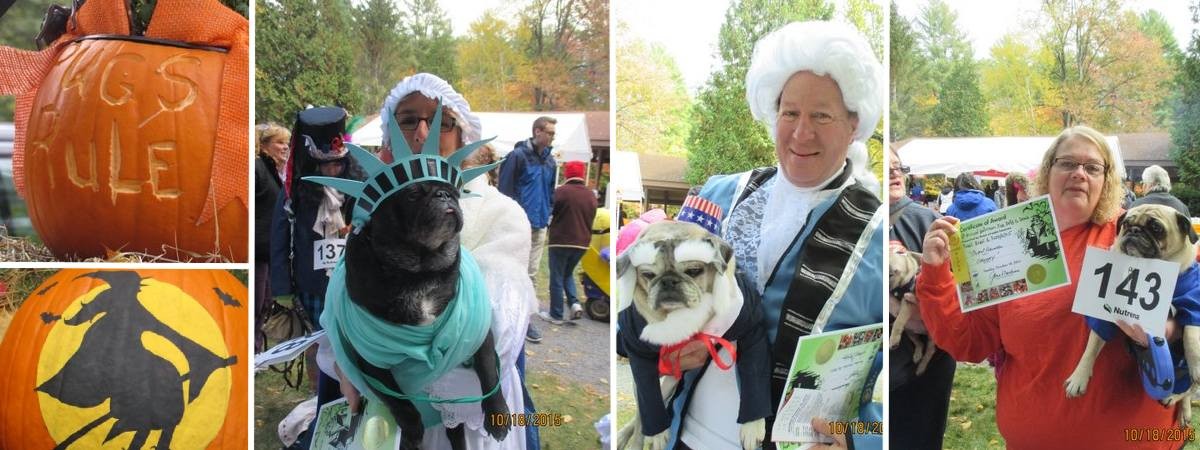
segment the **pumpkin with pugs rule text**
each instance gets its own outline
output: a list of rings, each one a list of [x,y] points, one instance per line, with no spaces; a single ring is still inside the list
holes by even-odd
[[[0,449],[245,449],[247,445],[247,291],[244,284],[224,270],[109,270],[67,269],[54,274],[33,291],[15,315],[0,345],[0,398],[4,399],[0,414]]]
[[[27,203],[31,221],[41,240],[59,259],[106,257],[112,251],[138,252],[180,260],[221,260],[245,263],[248,253],[248,21],[216,0],[158,0],[143,35],[133,35],[124,0],[87,0],[67,22],[65,33],[41,52],[28,52],[0,47],[0,73],[16,74],[0,78],[0,93],[17,93],[15,149],[13,159],[15,184]]]

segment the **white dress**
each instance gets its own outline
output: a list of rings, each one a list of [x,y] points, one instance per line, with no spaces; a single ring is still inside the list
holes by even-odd
[[[524,413],[522,385],[515,363],[522,349],[530,315],[537,305],[534,288],[526,272],[530,250],[529,222],[521,207],[514,201],[486,183],[486,177],[479,177],[467,184],[467,189],[481,196],[460,199],[464,217],[464,226],[461,236],[461,244],[471,251],[484,275],[493,309],[492,331],[501,363],[501,388],[511,413]],[[479,403],[462,404],[434,404],[434,408],[442,412],[444,427],[466,424],[466,448],[471,450],[484,449],[521,450],[526,449],[524,427],[513,426],[504,441],[498,443],[483,430],[484,416]],[[428,386],[427,391],[433,397],[456,397],[480,395],[479,382],[474,370],[459,367]],[[445,431],[431,427],[424,434],[423,448],[437,449],[450,447]]]

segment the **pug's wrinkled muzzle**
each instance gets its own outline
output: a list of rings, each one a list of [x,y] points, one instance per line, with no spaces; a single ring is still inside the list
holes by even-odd
[[[1120,250],[1124,253],[1136,257],[1155,259],[1161,258],[1161,251],[1157,240],[1153,238],[1147,230],[1140,226],[1130,226],[1126,232],[1125,239],[1121,240]]]

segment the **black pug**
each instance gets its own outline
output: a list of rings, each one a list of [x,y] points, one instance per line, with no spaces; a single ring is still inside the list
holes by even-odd
[[[439,182],[423,182],[410,185],[384,200],[376,209],[362,230],[348,238],[345,258],[347,287],[351,300],[375,316],[397,324],[414,325],[428,324],[435,320],[455,297],[459,274],[460,233],[463,226],[463,217],[458,201],[458,192],[450,184]],[[382,399],[402,430],[402,449],[418,449],[424,432],[419,412],[410,401],[391,397],[376,390],[375,395]],[[482,392],[490,392],[499,381],[493,335],[489,332],[472,358],[472,366],[479,378]],[[507,417],[509,412],[501,389],[482,401],[485,431],[499,442],[510,431],[506,420],[489,420],[494,417]],[[391,390],[400,391],[387,368],[374,367],[348,346],[350,358],[364,373],[381,381]],[[462,424],[446,430],[453,449],[466,448]]]

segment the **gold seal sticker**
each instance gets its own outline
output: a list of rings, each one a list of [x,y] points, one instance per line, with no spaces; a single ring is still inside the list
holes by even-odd
[[[1028,268],[1026,273],[1026,277],[1030,284],[1040,284],[1045,281],[1047,274],[1046,268],[1040,264],[1035,263]]]
[[[817,349],[814,356],[814,362],[819,365],[822,365],[828,362],[832,357],[836,350],[836,345],[834,339],[828,339],[821,343]]]

